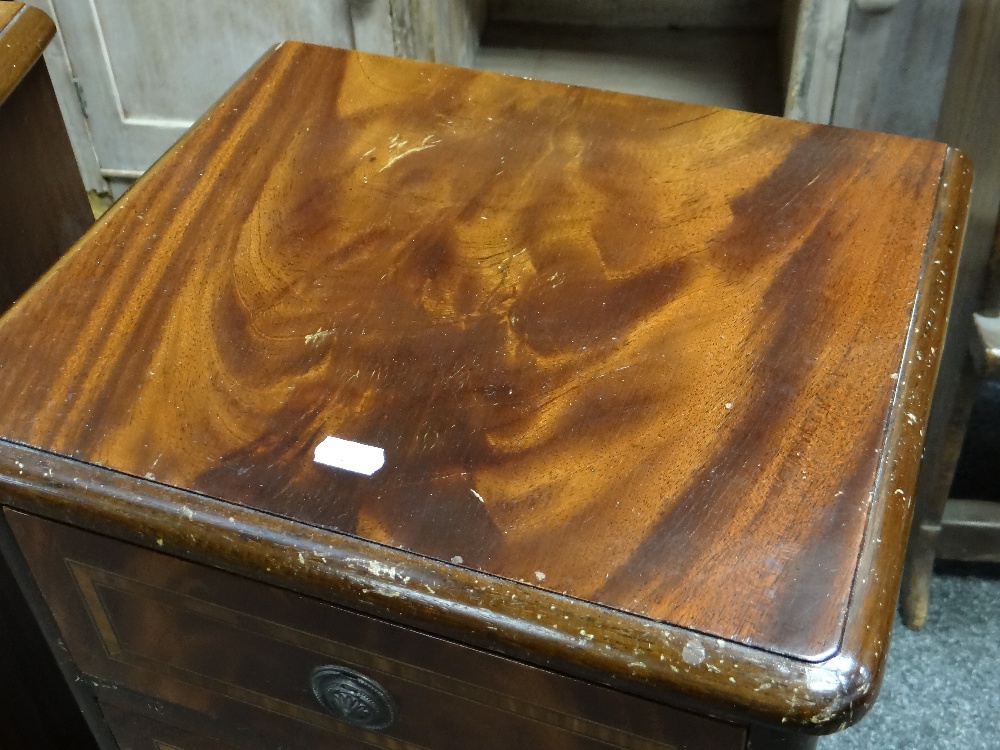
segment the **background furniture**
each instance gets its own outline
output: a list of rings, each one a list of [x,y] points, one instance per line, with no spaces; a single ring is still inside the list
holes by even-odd
[[[40,51],[56,30],[45,14],[18,3],[0,2],[0,229],[0,309],[6,310],[93,222],[89,206]],[[91,736],[50,651],[6,563],[0,559],[0,707],[0,747],[12,750],[58,750],[95,747]]]
[[[6,309],[78,238],[93,220],[45,66],[40,60],[42,48],[55,31],[50,19],[34,9],[25,10],[19,3],[1,3],[0,28],[4,43],[0,60],[0,182],[0,226],[4,227],[0,241],[0,309]]]
[[[1000,537],[990,529],[1000,528],[1000,514],[995,503],[984,503],[964,498],[949,502],[953,478],[978,386],[987,366],[983,359],[984,342],[973,329],[973,314],[981,309],[991,247],[994,243],[1000,199],[1000,145],[995,126],[1000,117],[1000,78],[997,74],[997,61],[1000,57],[1000,4],[994,0],[964,0],[939,128],[939,138],[965,150],[974,162],[976,174],[959,282],[969,292],[957,297],[950,316],[945,355],[939,377],[941,381],[929,428],[926,455],[919,481],[914,524],[902,594],[903,620],[911,627],[921,627],[927,615],[929,586],[935,557],[988,560],[1000,557]],[[985,306],[995,312],[998,304],[997,275],[994,267],[994,282]]]
[[[925,137],[934,135],[959,3],[947,0],[713,0],[704,3],[690,0],[559,0],[539,4],[525,0],[489,0],[487,11],[490,19],[499,22],[542,23],[550,29],[559,25],[684,29],[704,43],[724,67],[727,58],[740,57],[741,38],[770,38],[763,47],[755,47],[753,54],[742,55],[739,69],[724,72],[738,80],[760,64],[759,57],[776,58],[773,86],[780,96],[778,108],[766,113],[811,121]],[[662,43],[683,45],[680,35],[666,33]],[[702,33],[708,31],[731,31],[727,38]],[[699,61],[710,70],[717,63],[707,57]],[[692,78],[692,71],[680,67],[675,74]],[[708,76],[706,95],[711,97],[714,85]],[[701,103],[720,104],[710,99],[698,99]]]
[[[0,326],[0,493],[4,506],[0,542],[53,644],[66,644],[68,677],[105,744],[150,740],[213,747],[316,746],[323,741],[392,747],[800,748],[860,717],[874,699],[894,609],[912,497],[962,235],[971,174],[963,157],[940,144],[286,43],[261,62],[107,214]],[[331,436],[378,460],[363,470],[347,455],[316,461]]]
[[[510,44],[512,24],[520,30],[521,43],[547,45],[546,37],[573,37],[573,27],[616,28],[615,34],[627,36],[629,28],[645,29],[636,43],[619,42],[619,52],[634,53],[633,62],[677,83],[662,95],[713,105],[750,107],[793,118],[926,137],[934,134],[959,3],[954,0],[711,0],[568,0],[540,3],[503,0],[219,0],[207,4],[198,0],[30,0],[55,18],[60,32],[46,54],[87,189],[120,193],[156,160],[271,43],[291,39],[449,63],[487,67],[518,74],[521,63],[500,47],[477,51],[484,28],[487,40]],[[607,34],[581,37],[575,51],[596,60],[602,86],[627,87],[637,78],[629,69],[616,81],[605,63]],[[758,87],[762,75],[774,93],[733,102],[730,92],[744,86]],[[523,32],[533,24],[546,24],[543,32]],[[652,40],[648,29],[662,29],[660,41]],[[557,78],[573,71],[546,71]]]
[[[60,32],[46,54],[87,189],[121,193],[171,145],[269,46],[289,38],[340,47],[463,63],[471,61],[483,4],[474,0],[215,0],[209,3],[198,0],[30,0],[55,19]]]

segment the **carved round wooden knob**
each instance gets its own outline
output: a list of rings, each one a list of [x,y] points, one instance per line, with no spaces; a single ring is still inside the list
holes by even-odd
[[[397,718],[397,709],[393,698],[381,685],[362,674],[344,667],[329,665],[314,669],[311,676],[311,687],[318,701],[334,716],[356,727],[372,730],[380,730],[389,727]]]

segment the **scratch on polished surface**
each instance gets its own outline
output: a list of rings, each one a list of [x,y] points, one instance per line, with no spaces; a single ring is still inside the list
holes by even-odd
[[[419,145],[392,155],[379,172],[384,171],[390,167],[399,160],[409,155],[435,147],[441,141],[434,141],[434,135],[432,134],[425,137],[423,141]],[[404,141],[400,143],[391,144],[389,148],[401,148],[408,142]]]

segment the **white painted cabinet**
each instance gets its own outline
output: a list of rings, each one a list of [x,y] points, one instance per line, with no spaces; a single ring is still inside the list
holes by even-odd
[[[271,45],[289,38],[341,47],[353,47],[347,0],[237,0],[50,0],[60,27],[79,91],[85,104],[93,146],[105,176],[135,178],[162,153]]]
[[[437,46],[461,62],[472,53],[462,45],[476,38],[476,19],[470,15],[480,0],[204,0],[27,0],[52,15],[60,31],[47,56],[85,180],[89,189],[106,190],[105,180],[117,194],[165,152],[196,119],[272,45],[290,39],[389,54],[399,51],[434,59]]]
[[[45,54],[87,187],[119,193],[156,160],[271,44],[290,39],[471,66],[485,16],[525,22],[646,26],[727,26],[781,30],[786,117],[930,136],[937,118],[959,0],[550,0],[158,0],[26,0],[52,15],[60,31]]]

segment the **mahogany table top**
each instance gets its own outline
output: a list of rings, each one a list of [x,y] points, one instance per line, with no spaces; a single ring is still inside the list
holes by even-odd
[[[926,414],[927,388],[909,378],[907,342],[946,313],[917,304],[931,274],[952,277],[941,223],[944,190],[940,180],[960,159],[941,144],[286,42],[262,61],[146,175],[0,323],[0,435],[7,440],[401,550],[649,620],[808,662],[828,660],[840,649],[873,517],[885,511],[885,457],[901,439],[915,440]],[[316,463],[313,452],[328,435],[384,450],[384,464],[369,476]]]

